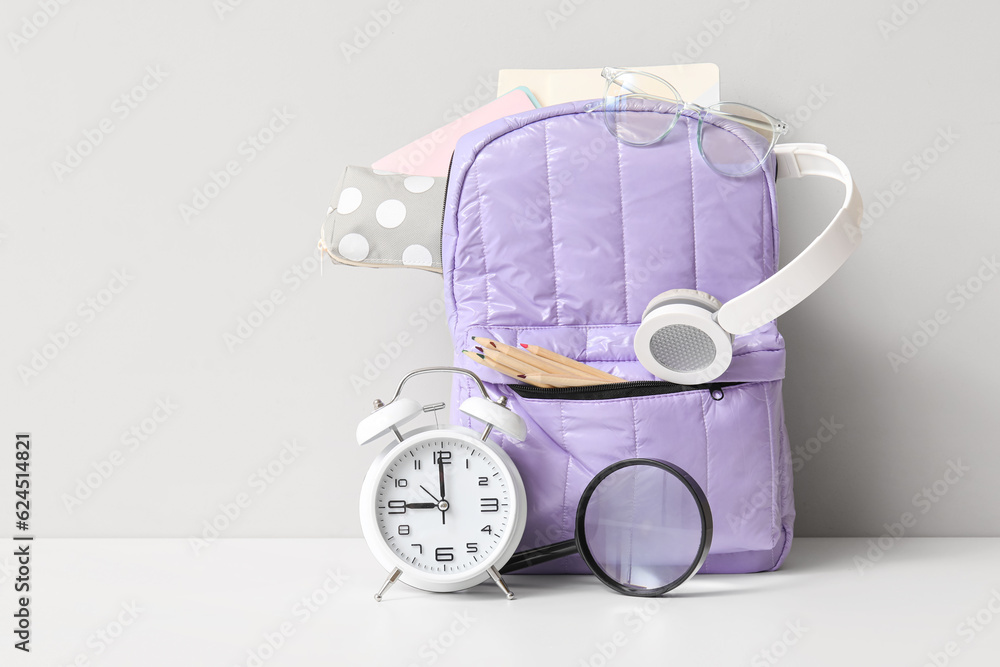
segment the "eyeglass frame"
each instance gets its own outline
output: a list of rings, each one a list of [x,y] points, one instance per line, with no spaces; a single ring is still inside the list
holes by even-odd
[[[606,83],[602,106],[589,108],[588,113],[603,110],[605,126],[616,140],[631,146],[641,147],[660,143],[674,128],[680,115],[691,115],[698,120],[698,138],[699,152],[702,158],[709,167],[721,175],[733,177],[747,176],[761,167],[773,151],[780,137],[788,133],[788,125],[783,121],[751,105],[729,101],[721,101],[707,107],[683,100],[680,94],[674,86],[659,76],[640,70],[625,68],[606,67],[600,72]],[[673,118],[666,130],[651,142],[633,142],[619,136],[615,129],[609,106],[609,90],[612,84],[621,74],[636,74],[651,78],[667,87],[675,95],[673,100],[640,91],[622,95],[613,96],[613,99],[628,98],[638,98],[666,103],[676,107],[672,114]],[[773,136],[767,149],[753,168],[739,174],[728,174],[717,169],[705,155],[702,145],[702,129],[706,114],[711,114],[750,128],[758,127],[773,130]],[[761,121],[714,109],[713,107],[728,104],[738,105],[753,110],[768,119],[769,125],[765,128]]]

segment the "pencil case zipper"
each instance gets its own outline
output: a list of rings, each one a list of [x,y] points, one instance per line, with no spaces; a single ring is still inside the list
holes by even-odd
[[[724,398],[726,388],[747,383],[741,382],[711,383],[696,385],[684,385],[663,381],[628,381],[624,382],[603,384],[580,387],[545,388],[524,384],[508,384],[509,388],[523,398],[532,399],[576,400],[604,400],[681,393],[697,391],[709,391],[712,398],[718,401]]]
[[[445,180],[445,189],[442,206],[440,229],[440,255],[442,259],[442,274],[444,271],[444,266],[443,235],[446,211],[447,211],[447,200],[450,183],[450,175],[452,168],[455,152],[453,151],[450,158]]]

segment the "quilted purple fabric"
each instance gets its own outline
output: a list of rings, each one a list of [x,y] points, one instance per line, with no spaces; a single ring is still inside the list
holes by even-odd
[[[739,382],[715,401],[706,390],[595,401],[523,398],[508,387],[509,378],[472,364],[460,351],[472,347],[471,336],[486,336],[509,344],[534,343],[631,380],[655,380],[637,361],[631,344],[647,303],[669,288],[699,288],[726,302],[774,273],[778,255],[773,158],[760,172],[742,179],[723,178],[709,168],[697,152],[697,120],[683,115],[665,141],[643,148],[620,144],[608,132],[599,113],[586,113],[586,102],[537,109],[494,122],[461,138],[452,162],[442,231],[445,297],[455,348],[455,364],[476,371],[493,393],[508,396],[512,409],[526,419],[529,434],[523,443],[499,440],[522,474],[528,495],[528,519],[522,549],[572,538],[575,507],[585,485],[598,470],[619,459],[642,456],[666,459],[686,469],[705,489],[714,515],[715,535],[704,572],[752,572],[778,568],[790,547],[794,515],[790,457],[782,413],[781,380],[784,374],[784,342],[773,323],[735,339],[733,364],[719,382]],[[578,573],[589,571],[577,556],[538,566],[532,571]],[[473,393],[469,383],[459,378],[454,386],[453,407]],[[468,426],[470,420],[456,412],[452,418]]]

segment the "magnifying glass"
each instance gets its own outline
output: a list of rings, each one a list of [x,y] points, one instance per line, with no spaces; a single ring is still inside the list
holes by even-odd
[[[651,597],[660,596],[684,583],[701,568],[710,548],[713,530],[712,516],[705,494],[696,481],[680,468],[659,459],[637,458],[617,462],[600,471],[586,487],[577,508],[574,539],[513,554],[501,572],[506,573],[578,553],[599,580],[617,592],[632,596]]]

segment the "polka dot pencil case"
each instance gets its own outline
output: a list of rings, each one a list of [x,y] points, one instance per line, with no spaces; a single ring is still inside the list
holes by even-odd
[[[360,166],[348,166],[329,210],[318,245],[336,262],[358,266],[416,268],[441,273],[441,229],[447,178],[407,175],[382,171]]]

